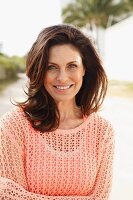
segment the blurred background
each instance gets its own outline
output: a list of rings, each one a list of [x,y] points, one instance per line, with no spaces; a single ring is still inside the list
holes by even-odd
[[[133,200],[133,57],[133,0],[52,0],[0,0],[0,117],[2,115],[13,107],[10,100],[22,101],[25,97],[23,90],[26,86],[27,79],[24,73],[25,72],[26,63],[25,65],[26,55],[38,34],[44,27],[61,23],[69,23],[79,26],[93,41],[103,61],[109,80],[109,86],[107,96],[100,114],[106,117],[113,124],[115,131],[115,151],[114,168],[113,185],[110,200]]]

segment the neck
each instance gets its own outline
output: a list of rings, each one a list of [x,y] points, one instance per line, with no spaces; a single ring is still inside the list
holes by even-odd
[[[72,102],[73,101],[69,102],[64,101],[62,102],[58,102],[57,105],[59,112],[60,116],[60,120],[63,121],[70,119],[74,119],[83,117],[82,116],[82,113],[80,108],[78,107],[74,101]]]

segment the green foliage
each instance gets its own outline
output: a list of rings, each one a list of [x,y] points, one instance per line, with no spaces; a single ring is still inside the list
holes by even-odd
[[[17,69],[13,62],[7,57],[2,55],[1,57],[0,55],[0,69],[3,73],[3,78],[1,74],[1,79],[2,79],[6,78],[4,79],[12,78],[16,77],[17,71]]]
[[[17,73],[20,72],[24,72],[25,70],[25,58],[23,57],[16,57],[18,56],[9,57],[1,53],[0,56],[0,80],[6,79],[10,80],[8,79],[13,79],[17,77]]]
[[[128,0],[130,4],[130,5],[133,9],[133,0]]]
[[[70,3],[63,8],[62,12],[63,22],[66,23],[70,23],[80,27],[83,27],[89,25],[87,24],[91,25],[95,24],[96,26],[100,26],[106,28],[108,24],[109,17],[112,16],[113,18],[112,24],[109,25],[111,25],[120,21],[124,18],[130,15],[133,11],[133,0],[122,0],[116,3],[112,0],[76,0],[71,3]]]
[[[25,72],[25,67],[26,69],[25,65],[26,67],[26,61],[25,57],[13,56],[9,59],[14,63],[14,66],[15,64],[18,71],[19,72]]]

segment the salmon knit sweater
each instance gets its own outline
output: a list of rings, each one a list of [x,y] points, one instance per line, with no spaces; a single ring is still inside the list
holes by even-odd
[[[34,129],[24,115],[22,109],[16,107],[1,117],[0,122],[0,196],[0,200],[77,200],[108,200],[112,182],[112,166],[114,143],[113,129],[109,122],[98,114],[94,113],[87,117],[82,124],[75,128],[67,130],[57,129],[56,131],[43,133]]]

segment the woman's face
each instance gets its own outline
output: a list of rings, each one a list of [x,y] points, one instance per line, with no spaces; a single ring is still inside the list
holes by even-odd
[[[64,44],[62,45],[56,45],[50,48],[49,53],[48,68],[45,77],[44,82],[44,86],[47,91],[53,98],[56,102],[70,100],[74,100],[76,95],[79,91],[81,87],[83,79],[83,77],[85,73],[85,69],[84,69],[81,56],[79,52],[73,45],[69,44]]]

